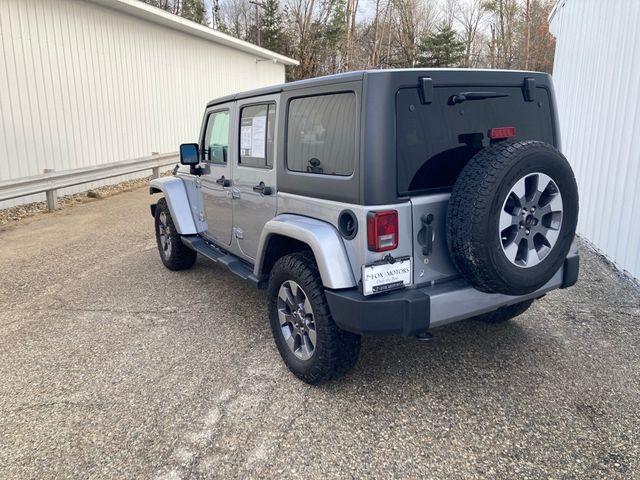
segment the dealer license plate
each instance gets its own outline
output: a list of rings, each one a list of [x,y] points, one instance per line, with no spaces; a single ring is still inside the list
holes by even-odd
[[[366,265],[362,267],[362,271],[363,291],[364,295],[369,295],[388,291],[404,287],[405,286],[411,284],[412,274],[412,269],[411,258],[397,259],[394,263],[390,263]]]

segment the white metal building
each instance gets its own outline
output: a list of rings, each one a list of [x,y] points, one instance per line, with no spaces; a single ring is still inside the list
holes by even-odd
[[[296,61],[157,9],[137,0],[0,0],[0,181],[43,173],[44,169],[63,170],[175,151],[180,143],[196,140],[206,102],[219,96],[285,81],[285,65],[296,65]],[[44,194],[0,202],[0,208],[44,198]],[[85,190],[97,184],[86,184],[72,189],[61,190],[60,194]],[[122,176],[102,183],[121,181]]]
[[[640,0],[559,0],[550,17],[550,30],[557,40],[555,61],[553,73],[559,112],[563,151],[573,166],[578,182],[581,199],[581,208],[578,231],[621,269],[640,280],[640,53],[640,35],[638,28],[640,21]]]

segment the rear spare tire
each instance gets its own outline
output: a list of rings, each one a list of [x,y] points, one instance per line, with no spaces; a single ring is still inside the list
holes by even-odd
[[[571,167],[563,155],[551,145],[539,141],[500,142],[485,148],[473,157],[462,171],[453,188],[447,211],[447,241],[452,260],[465,279],[474,287],[484,292],[520,295],[531,293],[549,281],[562,265],[570,249],[575,233],[578,211],[578,195],[576,182]]]

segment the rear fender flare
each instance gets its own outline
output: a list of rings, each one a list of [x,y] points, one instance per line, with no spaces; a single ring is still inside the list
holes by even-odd
[[[264,227],[260,238],[254,272],[258,277],[266,274],[264,267],[267,247],[272,236],[279,235],[297,240],[309,246],[313,253],[319,270],[323,285],[327,288],[336,289],[351,288],[357,285],[352,271],[350,262],[339,233],[334,226],[326,222],[298,215],[286,214],[281,214],[266,223]]]
[[[170,211],[175,226],[178,233],[182,235],[189,235],[198,233],[192,214],[186,188],[182,179],[178,177],[163,177],[154,179],[150,182],[149,191],[150,194],[163,193]]]

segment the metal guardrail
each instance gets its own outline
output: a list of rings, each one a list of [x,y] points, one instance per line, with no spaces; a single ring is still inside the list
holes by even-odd
[[[167,154],[156,154],[151,156],[62,171],[47,170],[42,174],[17,179],[0,181],[0,201],[11,199],[44,192],[47,194],[47,205],[50,210],[55,210],[57,203],[57,189],[59,189],[101,180],[108,178],[135,173],[146,170],[151,170],[154,178],[159,176],[160,168],[174,164],[178,162],[178,154],[174,152]]]

